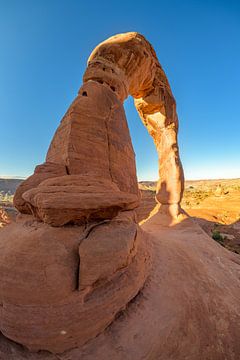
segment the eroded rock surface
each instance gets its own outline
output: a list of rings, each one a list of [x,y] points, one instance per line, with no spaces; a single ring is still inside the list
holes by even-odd
[[[143,36],[137,33],[128,33],[113,36],[96,47],[89,59],[87,68],[83,78],[84,83],[75,99],[63,118],[60,125],[55,134],[47,154],[46,163],[36,168],[34,175],[21,184],[15,196],[14,204],[20,211],[26,213],[31,213],[39,219],[52,225],[59,226],[72,222],[85,221],[86,217],[92,219],[112,218],[116,213],[116,205],[119,201],[119,210],[128,210],[138,206],[139,192],[136,178],[135,159],[123,106],[123,101],[129,94],[134,97],[137,110],[149,133],[153,137],[159,157],[159,179],[156,197],[157,201],[163,206],[162,211],[170,215],[170,219],[178,216],[181,212],[180,203],[182,196],[184,184],[183,172],[179,155],[177,138],[178,124],[175,101],[165,74],[159,63],[155,53],[152,47]],[[96,192],[94,204],[84,195],[85,187],[82,176],[95,181],[95,189],[90,189],[88,194]],[[67,188],[65,174],[73,176],[75,189],[71,189],[71,181],[69,177]],[[99,181],[99,190],[97,186],[99,179],[107,182],[106,188]],[[53,178],[54,185],[46,179]],[[112,183],[116,187],[112,193]],[[109,186],[109,195],[105,194]],[[113,211],[109,208],[111,202]],[[100,195],[102,188],[104,195]],[[90,213],[88,205],[89,200]]]
[[[130,75],[129,68],[123,64],[132,52],[141,61],[141,68],[153,64],[151,56],[146,62],[142,56],[144,46],[150,46],[143,37],[135,33],[117,36],[115,42],[120,45],[119,63],[112,58],[113,70],[107,75],[109,53],[105,58],[106,68],[99,67],[98,62],[90,60],[84,78],[84,82],[75,99],[64,116],[50,144],[45,163],[36,167],[34,174],[21,184],[17,190],[14,199],[14,204],[22,214],[16,223],[1,233],[1,246],[0,266],[1,282],[0,301],[2,305],[0,315],[0,329],[5,336],[25,346],[31,350],[48,350],[52,352],[61,352],[76,346],[81,346],[104,330],[136,295],[143,286],[148,275],[151,255],[146,243],[147,236],[138,226],[134,210],[139,205],[140,197],[136,174],[135,157],[122,102],[134,87],[144,88],[151,80],[148,67],[139,85],[139,70]],[[101,78],[99,71],[105,74]]]
[[[4,209],[2,208],[0,208],[0,228],[1,228],[6,225],[10,223],[10,220],[8,215]]]

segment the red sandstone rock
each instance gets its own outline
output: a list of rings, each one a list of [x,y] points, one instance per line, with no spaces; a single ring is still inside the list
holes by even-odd
[[[132,261],[137,252],[137,249],[139,241],[139,230],[137,225],[132,222],[113,220],[113,221],[103,224],[98,228],[93,229],[89,236],[82,242],[79,248],[80,263],[79,282],[80,290],[99,282],[103,282],[107,279],[111,279],[118,271],[127,267]]]
[[[0,360],[104,360],[109,359],[120,360],[125,359],[129,360],[150,359],[164,360],[169,359],[180,360],[184,359],[199,360],[207,359],[216,360],[223,359],[238,360],[240,353],[239,333],[240,311],[240,259],[239,255],[230,252],[215,242],[196,224],[191,219],[185,220],[174,227],[162,227],[157,218],[144,224],[144,230],[148,235],[147,244],[153,255],[147,281],[138,294],[105,330],[100,332],[97,336],[91,336],[91,340],[81,347],[76,347],[63,353],[55,355],[49,352],[33,353],[0,335]],[[110,299],[109,290],[103,288],[101,293],[95,291],[95,300],[101,301],[102,297]],[[93,314],[99,315],[99,311],[108,317],[110,313],[109,308],[97,306],[93,309]],[[74,316],[74,312],[72,302],[67,310],[66,319],[61,323],[65,326],[69,324],[69,317]],[[32,340],[36,335],[37,328],[30,322],[28,333]],[[50,311],[42,313],[42,307],[38,313],[43,318],[53,313],[53,306]],[[30,309],[26,306],[23,310],[22,318],[26,319]],[[56,341],[65,342],[66,333],[62,333]],[[52,321],[51,316],[46,323],[44,328],[48,329]],[[56,306],[54,313],[59,316],[59,310]],[[80,314],[76,313],[76,323],[79,319]],[[60,327],[61,331],[65,331],[65,327]],[[99,323],[94,316],[94,322]],[[85,328],[90,323],[85,322]],[[54,231],[61,230],[54,227]],[[113,296],[112,301],[117,301]],[[120,282],[117,280],[115,286]]]
[[[52,163],[50,162],[46,162],[45,164],[39,165],[35,168],[34,174],[20,184],[15,193],[14,198],[14,206],[22,213],[27,214],[31,214],[31,212],[30,208],[23,198],[23,194],[30,189],[34,188],[40,184],[43,181],[49,178],[63,175],[67,174],[66,168],[64,165]]]
[[[54,352],[61,352],[67,349],[82,345],[96,336],[112,322],[117,314],[138,292],[144,283],[148,273],[149,257],[144,236],[136,224],[123,221],[115,225],[113,221],[105,225],[97,224],[89,229],[90,233],[79,226],[56,228],[34,221],[31,216],[27,216],[11,226],[11,231],[1,230],[0,251],[0,272],[1,276],[0,301],[2,305],[0,312],[0,327],[3,334],[13,340],[24,345],[31,350],[45,349]],[[96,258],[96,264],[91,259],[91,251],[95,252]],[[102,226],[107,228],[106,232]]]
[[[137,195],[120,191],[117,185],[111,181],[103,178],[92,177],[77,175],[68,175],[49,179],[44,181],[37,187],[27,191],[22,196],[31,209],[33,214],[39,219],[53,226],[61,226],[69,222],[80,223],[113,218],[121,210],[127,210],[132,209],[138,206],[139,200]]]
[[[4,209],[0,208],[0,228],[10,223],[10,219],[9,219],[8,215]]]
[[[181,197],[181,178],[175,174],[181,173],[180,162],[176,163],[178,152],[174,150],[172,140],[176,141],[176,121],[175,103],[165,76],[150,44],[140,34],[131,33],[116,36],[99,45],[90,57],[83,84],[56,132],[47,153],[46,163],[36,168],[35,173],[20,185],[13,202],[21,213],[31,213],[34,217],[21,218],[9,230],[8,234],[2,232],[0,264],[1,284],[0,301],[3,305],[0,315],[0,328],[4,335],[34,350],[46,349],[55,352],[60,352],[75,346],[81,346],[104,330],[114,319],[117,313],[122,310],[143,286],[148,275],[150,250],[146,245],[146,236],[136,225],[133,210],[139,203],[139,193],[136,175],[135,159],[122,101],[130,94],[136,98],[137,108],[144,121],[150,124],[156,119],[156,126],[159,127],[159,117],[167,119],[160,125],[165,129],[170,123],[172,131],[167,133],[166,137],[150,132],[163,152],[176,154],[171,163],[167,158],[167,163],[172,164],[166,170],[172,178],[171,183],[165,178],[167,186],[160,188],[166,198],[160,197],[166,204],[178,204]],[[56,229],[48,225],[61,227],[66,224],[79,224]],[[162,92],[168,94],[165,105]],[[153,118],[148,121],[149,113]]]
[[[153,49],[142,35],[135,33],[128,33],[115,36],[98,45],[89,58],[88,66],[84,75],[84,84],[80,89],[77,97],[70,106],[54,136],[46,158],[47,163],[58,164],[70,175],[86,175],[90,178],[102,178],[117,184],[119,189],[126,195],[125,203],[132,202],[128,197],[127,193],[139,196],[136,178],[135,161],[129,133],[122,102],[130,93],[135,99],[135,104],[140,116],[154,140],[159,156],[159,179],[156,198],[161,204],[170,206],[176,203],[180,206],[171,206],[176,209],[175,218],[181,213],[180,202],[182,197],[184,180],[183,172],[179,156],[177,139],[178,123],[175,101],[165,74],[160,65]],[[38,187],[44,179],[39,177],[37,173],[23,183],[21,189],[16,193],[15,204],[21,212],[29,213],[29,208],[35,216],[50,224],[61,225],[71,222],[77,222],[82,219],[91,217],[87,211],[84,215],[83,209],[75,205],[73,210],[59,204],[59,198],[63,198],[60,187],[46,204],[46,198]],[[72,194],[71,189],[65,188],[66,196],[62,201],[66,204],[71,198]],[[98,202],[99,212],[103,212],[101,198],[95,198],[94,213]],[[122,202],[123,198],[115,201],[112,196],[107,203],[111,203],[116,215],[116,201]],[[61,220],[57,220],[62,209]],[[76,212],[81,213],[79,220]],[[50,177],[49,170],[46,178]],[[28,195],[23,194],[28,190]],[[120,209],[125,208],[121,205]],[[80,201],[79,197],[76,202]]]
[[[134,97],[135,105],[141,118],[149,133],[153,137],[159,156],[159,179],[156,198],[161,204],[166,205],[179,204],[174,208],[178,211],[175,214],[176,219],[181,212],[180,204],[182,197],[184,185],[184,178],[183,171],[179,155],[177,138],[178,126],[178,120],[176,110],[176,104],[167,79],[165,74],[159,63],[154,50],[144,37],[136,33],[128,33],[114,36],[97,46],[89,58],[88,67],[84,76],[85,81],[91,80],[100,81],[114,88],[120,100],[125,99],[129,93]]]

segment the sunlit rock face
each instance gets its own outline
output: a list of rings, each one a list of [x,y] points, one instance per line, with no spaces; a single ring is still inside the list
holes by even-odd
[[[183,172],[179,155],[177,138],[178,124],[175,101],[166,77],[151,46],[142,35],[135,33],[127,33],[114,36],[97,46],[90,56],[87,68],[83,78],[84,84],[63,118],[53,138],[44,164],[37,167],[34,174],[21,184],[16,193],[14,201],[16,207],[23,213],[33,214],[37,218],[53,226],[61,226],[68,223],[84,223],[88,221],[113,218],[121,210],[135,209],[140,201],[136,176],[135,159],[123,106],[123,101],[129,94],[133,96],[137,110],[149,133],[153,138],[159,157],[159,179],[156,196],[157,202],[161,204],[164,212],[174,218],[181,214],[180,203],[182,197],[184,182]]]
[[[8,338],[32,350],[48,350],[55,353],[82,346],[102,333],[128,305],[144,286],[151,267],[151,246],[147,235],[137,223],[134,209],[138,207],[140,199],[136,174],[135,157],[122,102],[129,94],[133,96],[139,114],[156,145],[160,160],[159,171],[160,177],[156,197],[158,204],[156,214],[164,213],[168,219],[177,219],[181,211],[179,204],[183,189],[183,174],[178,152],[177,137],[178,125],[175,102],[165,75],[151,46],[144,37],[136,33],[127,33],[114,36],[96,47],[89,59],[82,86],[63,118],[50,144],[45,163],[36,167],[34,174],[21,184],[15,194],[14,203],[20,214],[16,222],[0,233],[0,331]]]

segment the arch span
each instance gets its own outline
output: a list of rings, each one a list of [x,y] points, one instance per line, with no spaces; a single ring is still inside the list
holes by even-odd
[[[46,162],[35,169],[35,173],[18,188],[14,201],[16,207],[23,213],[31,213],[39,219],[52,225],[60,226],[70,222],[83,222],[114,217],[119,211],[133,209],[139,205],[139,194],[136,173],[135,158],[122,101],[129,95],[133,96],[136,108],[149,133],[153,138],[159,156],[159,178],[157,188],[156,200],[172,217],[179,215],[184,183],[184,177],[177,144],[178,121],[175,101],[165,74],[150,43],[140,34],[132,32],[113,36],[97,46],[89,57],[87,68],[83,78],[84,83],[80,89],[78,95],[69,108],[62,120],[55,134],[47,154]]]
[[[157,200],[170,216],[177,216],[183,187],[183,177],[177,147],[177,121],[175,103],[166,78],[149,43],[137,32],[114,36],[98,46],[90,57],[82,86],[63,118],[50,144],[45,163],[36,167],[34,174],[20,185],[15,195],[14,202],[19,211],[31,215],[19,217],[19,221],[9,226],[7,234],[0,233],[0,280],[3,285],[0,294],[0,303],[3,309],[0,313],[0,330],[7,337],[33,350],[47,350],[58,353],[77,346],[82,346],[104,331],[114,321],[121,310],[125,308],[144,286],[152,267],[152,250],[147,233],[139,227],[134,209],[139,205],[140,197],[136,173],[135,158],[123,105],[124,100],[130,93],[134,98],[137,109],[149,132],[153,137],[160,156],[160,178],[157,194]],[[14,258],[14,267],[9,260]]]
[[[165,205],[176,205],[176,211],[178,212],[184,189],[184,177],[182,165],[180,160],[177,136],[178,132],[178,119],[176,109],[176,103],[166,76],[158,60],[155,52],[150,43],[141,35],[135,32],[130,32],[113,36],[97,46],[89,57],[87,69],[84,76],[84,81],[92,80],[107,83],[116,93],[121,102],[130,94],[134,99],[135,106],[143,122],[154,141],[158,153],[159,163],[159,178],[157,188],[156,198],[159,203]]]

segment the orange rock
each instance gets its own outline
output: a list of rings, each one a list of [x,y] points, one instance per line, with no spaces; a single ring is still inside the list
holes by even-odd
[[[131,193],[139,197],[136,175],[135,159],[122,102],[130,93],[135,99],[135,105],[143,122],[155,142],[159,157],[159,179],[156,198],[159,203],[176,209],[176,218],[181,212],[180,203],[182,198],[184,183],[183,171],[179,155],[177,139],[178,123],[175,101],[165,74],[160,65],[153,49],[143,36],[137,33],[128,33],[114,36],[97,46],[89,58],[88,66],[84,75],[84,84],[80,89],[77,97],[70,106],[54,136],[46,158],[47,163],[59,164],[69,175],[83,175],[91,179],[101,178],[114,183],[125,195],[125,203],[133,203]],[[37,171],[35,175],[22,184],[15,197],[16,207],[21,211],[27,213],[31,211],[34,216],[52,225],[61,225],[71,222],[76,222],[86,219],[96,218],[97,201],[101,214],[100,218],[110,218],[109,212],[116,214],[116,202],[121,203],[119,210],[123,208],[124,197],[114,196],[109,197],[106,214],[103,216],[102,199],[96,196],[92,216],[88,209],[84,214],[83,207],[79,207],[76,203],[81,203],[81,198],[72,195],[72,188],[65,188],[65,196],[61,193],[61,188],[55,188],[55,194],[50,194],[48,202],[39,186],[44,179],[44,170],[40,177]],[[66,207],[71,202],[73,196],[74,209]],[[55,170],[47,171],[46,178],[50,177]],[[31,193],[24,195],[24,191],[32,189]],[[84,198],[84,203],[88,203],[87,194]],[[61,197],[65,205],[62,208]],[[113,211],[109,210],[111,202]],[[135,201],[136,207],[139,201]]]
[[[34,174],[21,183],[17,189],[15,193],[13,202],[15,207],[22,213],[27,214],[31,214],[31,210],[29,206],[25,201],[23,198],[23,194],[30,189],[37,187],[41,182],[49,178],[67,174],[66,168],[64,165],[48,162],[45,163],[41,165],[38,165],[35,169]]]
[[[75,346],[82,346],[103,331],[126,306],[144,285],[149,272],[151,249],[147,247],[147,236],[136,223],[134,209],[138,207],[140,198],[136,174],[135,158],[123,105],[124,100],[130,93],[135,99],[136,107],[163,157],[160,187],[156,198],[165,205],[178,210],[182,187],[182,170],[177,150],[177,119],[174,101],[166,77],[159,64],[153,49],[143,36],[136,33],[119,34],[100,44],[90,56],[82,87],[63,118],[52,140],[44,164],[37,167],[33,175],[21,184],[15,195],[14,204],[21,213],[33,215],[19,218],[17,223],[8,228],[8,233],[1,232],[0,272],[1,282],[0,302],[3,306],[0,316],[0,329],[4,335],[34,350],[45,350],[60,352]]]
[[[149,252],[146,248],[145,239],[142,232],[137,225],[124,221],[117,223],[111,222],[105,225],[98,223],[86,230],[81,226],[61,227],[52,227],[44,223],[35,221],[31,216],[26,216],[6,230],[2,229],[0,235],[0,272],[1,276],[0,301],[3,305],[0,309],[0,329],[5,336],[35,351],[43,349],[53,352],[62,352],[67,349],[82,345],[99,334],[112,322],[119,311],[125,308],[126,304],[136,295],[145,282],[149,266]]]
[[[8,215],[4,209],[0,208],[0,228],[10,223],[10,220]]]
[[[135,194],[120,191],[117,185],[111,181],[96,177],[92,178],[85,175],[68,175],[49,179],[44,181],[37,187],[27,191],[23,194],[23,198],[29,206],[33,214],[39,219],[53,226],[61,226],[67,223],[76,223],[81,224],[97,220],[110,219],[116,216],[120,210],[127,210],[135,208],[139,203],[139,197]]]
[[[82,242],[79,248],[80,262],[79,285],[81,290],[98,282],[103,282],[114,277],[117,272],[127,267],[132,262],[133,258],[136,254],[139,241],[139,230],[137,225],[132,222],[120,221],[112,221],[102,225],[91,232],[89,236]]]
[[[84,81],[95,80],[112,87],[119,98],[122,102],[130,93],[134,98],[135,106],[141,118],[149,133],[153,138],[159,157],[159,179],[157,189],[156,199],[160,204],[167,205],[177,204],[180,206],[175,206],[176,212],[174,216],[178,216],[181,212],[180,203],[182,198],[184,186],[184,176],[179,154],[177,137],[178,127],[178,120],[176,110],[176,104],[167,79],[165,74],[159,63],[155,53],[152,47],[143,36],[137,33],[129,33],[116,35],[108,39],[96,47],[89,59],[88,66],[84,76]]]

